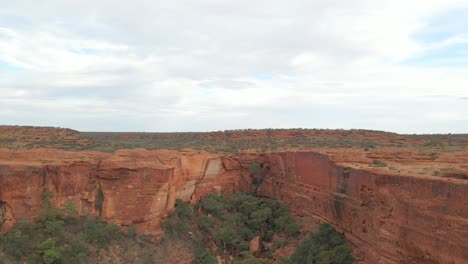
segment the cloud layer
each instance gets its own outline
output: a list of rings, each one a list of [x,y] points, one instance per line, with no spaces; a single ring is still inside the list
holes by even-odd
[[[0,12],[0,118],[1,124],[49,125],[96,131],[203,131],[242,128],[285,128],[289,127],[320,128],[364,128],[409,133],[468,133],[468,30],[455,25],[466,23],[467,1],[364,1],[217,1],[134,1],[117,4],[113,1],[17,1],[3,2]]]

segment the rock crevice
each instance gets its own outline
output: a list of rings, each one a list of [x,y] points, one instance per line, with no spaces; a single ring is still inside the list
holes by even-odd
[[[173,208],[176,199],[193,202],[210,193],[230,194],[236,191],[253,192],[261,196],[274,198],[289,204],[293,213],[307,221],[332,223],[350,242],[357,257],[364,263],[463,263],[468,261],[468,206],[466,202],[468,182],[463,179],[423,176],[394,175],[355,168],[334,160],[330,155],[312,152],[242,153],[236,155],[214,154],[191,150],[181,151],[136,149],[132,150],[119,150],[113,153],[87,152],[70,152],[58,150],[27,150],[15,152],[0,149],[0,230],[8,230],[20,219],[32,220],[38,216],[43,203],[42,193],[45,189],[54,192],[54,196],[50,201],[55,207],[62,207],[69,201],[75,203],[80,215],[99,215],[105,220],[124,226],[135,225],[139,231],[150,233],[160,232],[160,223],[168,211]],[[254,186],[249,165],[253,162],[261,164],[263,180],[259,186]],[[41,158],[46,156],[48,160],[44,162]]]

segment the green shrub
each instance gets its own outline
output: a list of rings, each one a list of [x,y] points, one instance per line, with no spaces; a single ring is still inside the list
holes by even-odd
[[[343,237],[339,234],[336,231],[330,224],[321,224],[319,232],[313,234],[300,245],[298,247],[290,260],[292,264],[315,263],[323,264],[327,263],[332,264],[332,263],[349,264],[354,263],[354,258],[351,256],[349,247],[347,246]]]
[[[255,161],[250,164],[249,165],[250,171],[251,169],[252,175],[253,183],[255,187],[259,187],[263,182],[264,178],[263,171],[261,165],[255,162]],[[266,149],[265,149],[261,151],[266,151]]]
[[[179,238],[185,236],[188,232],[188,228],[186,223],[182,221],[177,217],[175,213],[172,213],[168,219],[161,224],[162,227],[166,235],[167,235],[172,238]]]
[[[14,228],[7,233],[4,238],[5,243],[3,247],[6,254],[12,256],[18,260],[34,251],[35,244],[35,240],[42,239],[43,236],[38,231],[35,224],[22,220],[16,224]]]
[[[42,194],[42,200],[47,204],[49,204],[51,199],[54,197],[54,193],[50,191],[46,190],[44,190]]]
[[[63,209],[64,212],[67,216],[74,217],[78,216],[78,210],[76,208],[75,203],[74,205],[73,201],[70,200],[66,202]]]
[[[223,198],[220,196],[215,194],[211,194],[201,200],[201,206],[204,211],[210,214],[214,214],[216,216],[222,216],[224,212]]]
[[[135,226],[134,225],[130,225],[127,229],[127,233],[125,234],[129,237],[132,237],[133,238],[137,236],[137,231]]]
[[[185,221],[192,221],[194,217],[194,210],[193,206],[178,199],[177,198],[175,208],[177,216],[182,220]]]
[[[289,214],[285,214],[287,215],[282,215],[277,218],[274,220],[275,228],[278,232],[281,232],[286,234],[290,236],[294,236],[299,234],[300,229],[299,227],[294,220]]]
[[[101,185],[100,184],[96,194],[95,207],[95,208],[99,213],[100,216],[102,213],[103,206],[104,202],[104,193],[103,193]]]
[[[216,228],[212,230],[212,235],[217,244],[222,246],[225,249],[230,251],[234,253],[235,252],[239,249],[239,245],[243,240],[243,239],[240,234],[233,229],[227,226],[221,226]]]
[[[208,216],[204,215],[201,215],[199,219],[199,226],[202,230],[209,231],[216,221],[213,217]]]
[[[48,239],[39,245],[37,247],[37,253],[41,258],[45,264],[61,263],[60,262],[62,254],[61,249],[57,244],[56,240],[53,238],[48,238]]]
[[[62,258],[68,262],[66,263],[87,263],[88,253],[86,249],[87,247],[86,238],[84,234],[82,232],[71,237],[69,241],[62,248]]]
[[[265,262],[261,259],[253,257],[249,257],[241,260],[237,260],[232,263],[234,264],[265,264]]]
[[[271,208],[267,207],[263,207],[265,208],[260,208],[250,214],[250,218],[248,224],[251,226],[255,227],[255,229],[259,231],[262,235],[263,236],[267,230],[269,226],[270,219],[272,219],[272,212]]]
[[[376,167],[388,167],[386,166],[388,165],[383,162],[379,160],[373,160],[371,164],[371,166]]]
[[[119,227],[114,224],[109,224],[103,221],[96,217],[91,217],[87,216],[89,217],[85,217],[84,226],[84,231],[85,237],[88,243],[95,243],[99,248],[103,248],[107,246],[114,240],[121,237],[121,233],[119,231]]]
[[[271,259],[275,250],[286,245],[291,236],[299,235],[299,227],[289,212],[289,208],[273,200],[263,199],[244,193],[236,193],[230,196],[224,197],[214,194],[209,195],[200,200],[194,207],[181,201],[177,201],[175,209],[169,213],[169,218],[162,225],[166,235],[166,239],[181,239],[192,242],[194,246],[194,258],[192,263],[216,263],[216,259],[203,244],[209,241],[215,241],[218,255],[235,256],[234,263],[239,264],[254,264],[265,263],[262,259],[253,257],[249,250],[249,241],[256,236],[261,236],[263,241],[272,241],[276,234],[284,239],[276,240],[274,246],[268,251],[263,253],[264,257]],[[349,249],[346,245],[344,240],[330,225],[323,225],[318,233],[314,234],[302,244],[291,258],[285,258],[280,262],[284,264],[297,263],[341,263],[345,264],[352,263],[353,259],[349,253]]]
[[[216,257],[212,255],[210,251],[205,248],[201,247],[197,247],[195,250],[194,258],[191,263],[192,264],[215,264],[218,262],[217,261]]]

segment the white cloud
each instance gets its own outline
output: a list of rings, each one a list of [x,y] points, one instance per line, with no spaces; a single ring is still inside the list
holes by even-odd
[[[184,130],[210,130],[253,127],[330,127],[383,129],[400,132],[467,132],[468,124],[455,124],[468,110],[459,98],[468,97],[466,67],[449,68],[402,64],[406,60],[431,50],[467,42],[465,36],[457,35],[435,43],[422,43],[414,35],[427,29],[432,16],[458,8],[467,7],[465,1],[366,1],[240,1],[230,2],[208,1],[137,1],[117,4],[113,1],[17,1],[2,3],[0,26],[0,107],[2,123],[65,126],[85,130],[155,130],[159,131]],[[18,69],[2,68],[2,64],[13,65]]]

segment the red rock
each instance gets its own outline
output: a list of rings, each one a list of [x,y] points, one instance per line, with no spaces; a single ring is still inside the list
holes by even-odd
[[[427,176],[408,176],[383,174],[337,165],[325,155],[316,153],[297,153],[286,153],[270,154],[265,164],[270,171],[259,190],[259,195],[273,197],[290,204],[293,214],[299,215],[312,221],[329,222],[345,235],[354,249],[354,253],[365,263],[427,263],[431,260],[441,263],[465,263],[468,250],[468,207],[466,201],[468,190],[468,181]]]
[[[121,150],[111,153],[88,151],[79,152],[48,149],[14,150],[0,149],[0,230],[8,230],[19,218],[34,219],[39,213],[42,203],[41,195],[45,189],[56,193],[51,203],[60,208],[68,201],[74,201],[80,215],[98,215],[100,210],[103,219],[122,225],[135,224],[140,231],[151,233],[159,232],[159,222],[174,205],[176,199],[193,202],[210,193],[228,194],[237,191],[252,191],[249,166],[254,160],[262,165],[265,177],[263,183],[258,189],[258,194],[275,198],[290,204],[293,214],[315,222],[331,222],[349,241],[355,254],[364,263],[427,263],[432,260],[442,263],[465,263],[468,250],[468,207],[466,196],[468,192],[468,180],[462,179],[420,175],[421,168],[431,166],[439,170],[453,166],[456,173],[466,173],[468,157],[466,152],[440,153],[436,162],[426,157],[414,158],[420,154],[412,150],[399,150],[386,149],[371,151],[351,149],[318,149],[312,152],[256,153],[242,153],[237,156],[222,154],[213,154],[188,149],[180,152],[169,150],[150,151],[141,149]],[[368,166],[375,158],[387,163],[389,167],[377,168]],[[95,205],[102,195],[102,209]]]
[[[14,152],[5,150],[0,152],[0,199],[3,212],[1,230],[7,230],[18,220],[24,218],[32,220],[37,216],[42,206],[42,194],[44,190],[51,190],[55,195],[51,202],[56,206],[61,207],[68,201],[74,201],[80,215],[100,215],[104,219],[120,225],[135,225],[142,232],[158,232],[161,218],[169,210],[173,208],[176,200],[190,201],[214,192],[229,194],[247,185],[241,183],[240,170],[233,167],[226,171],[223,165],[223,156],[201,152],[151,151],[141,149],[131,150],[119,150],[112,154],[92,152],[73,152],[40,149]],[[95,205],[99,195],[103,196],[102,209]],[[48,162],[41,162],[43,157]]]
[[[263,247],[262,241],[260,237],[259,236],[255,236],[250,242],[249,240],[249,250],[255,257],[259,257],[262,251]]]

